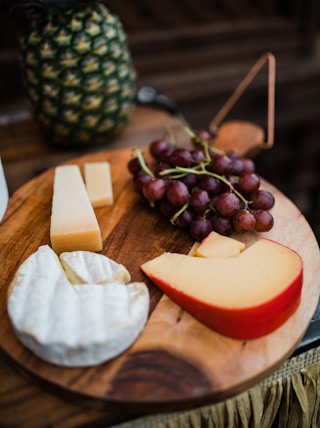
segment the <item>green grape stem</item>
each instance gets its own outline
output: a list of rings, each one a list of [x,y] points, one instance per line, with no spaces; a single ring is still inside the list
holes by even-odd
[[[184,127],[185,132],[189,135],[188,136],[198,143],[203,147],[204,152],[206,161],[210,161],[211,157],[210,156],[210,152],[211,152],[223,155],[225,152],[213,146],[208,144],[208,142],[202,139],[202,138],[195,134],[195,133],[192,129],[188,127]]]
[[[189,201],[187,201],[174,215],[170,218],[170,222],[174,225],[176,224],[177,219],[189,206]]]
[[[134,151],[138,159],[142,169],[144,172],[152,177],[154,177],[154,175],[152,171],[150,170],[145,161],[142,150],[140,148],[136,147],[135,146]]]
[[[177,139],[175,135],[170,126],[167,126],[165,129],[165,136],[168,136],[169,139],[171,144],[173,147],[177,147]]]

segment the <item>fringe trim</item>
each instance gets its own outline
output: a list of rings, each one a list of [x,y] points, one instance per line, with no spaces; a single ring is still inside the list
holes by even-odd
[[[270,376],[249,390],[222,402],[187,411],[146,416],[117,426],[119,428],[316,428],[320,426],[320,347],[287,360],[283,365]]]

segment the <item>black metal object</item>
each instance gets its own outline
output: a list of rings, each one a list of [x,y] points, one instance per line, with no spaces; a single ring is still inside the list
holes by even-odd
[[[315,312],[308,328],[303,338],[298,346],[294,352],[292,356],[298,355],[306,351],[314,348],[320,345],[320,300]]]
[[[152,86],[147,85],[143,85],[138,88],[135,97],[135,103],[138,105],[143,105],[148,106],[162,110],[177,118],[184,126],[189,126],[187,120],[183,115],[175,102],[164,94],[160,92]]]

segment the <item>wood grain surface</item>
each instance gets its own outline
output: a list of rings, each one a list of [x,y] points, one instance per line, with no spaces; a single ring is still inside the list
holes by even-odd
[[[6,310],[7,287],[20,263],[42,244],[50,244],[49,232],[54,168],[50,169],[24,185],[11,197],[8,210],[0,226],[0,259],[1,267],[0,290],[0,323],[1,347],[11,360],[42,386],[48,387],[77,401],[108,409],[122,409],[129,412],[153,412],[183,409],[221,400],[249,388],[268,375],[289,357],[305,333],[316,306],[319,296],[320,255],[318,245],[311,229],[298,209],[280,192],[268,183],[263,182],[263,186],[275,193],[276,203],[273,212],[276,221],[273,230],[263,235],[276,240],[298,251],[304,262],[304,283],[301,303],[297,312],[280,328],[270,335],[251,341],[239,341],[224,337],[205,327],[183,311],[142,275],[140,268],[142,263],[164,251],[188,253],[194,243],[188,236],[146,205],[133,190],[131,179],[126,167],[131,155],[131,149],[98,152],[69,161],[82,166],[85,161],[108,160],[111,165],[115,202],[113,206],[95,209],[101,229],[104,245],[102,253],[125,265],[135,281],[145,280],[149,287],[151,299],[149,320],[142,334],[130,349],[110,362],[86,369],[73,369],[57,367],[40,360],[21,345],[14,335]],[[239,237],[249,245],[262,235],[250,234]]]

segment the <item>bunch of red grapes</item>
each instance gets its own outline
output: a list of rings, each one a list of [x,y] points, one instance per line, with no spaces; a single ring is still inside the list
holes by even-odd
[[[193,132],[188,130],[193,144],[191,149],[177,147],[176,143],[166,138],[156,140],[150,143],[149,150],[153,160],[150,167],[141,149],[135,149],[135,156],[128,162],[128,168],[132,175],[135,190],[139,193],[175,225],[188,230],[192,238],[198,241],[203,239],[212,231],[227,236],[235,231],[241,233],[253,231],[262,232],[268,231],[273,227],[274,219],[269,210],[274,206],[274,196],[268,191],[260,188],[261,181],[259,176],[255,173],[255,165],[252,159],[240,157],[235,150],[224,153],[210,144],[211,134],[206,131]]]

